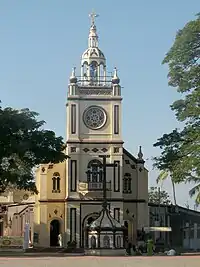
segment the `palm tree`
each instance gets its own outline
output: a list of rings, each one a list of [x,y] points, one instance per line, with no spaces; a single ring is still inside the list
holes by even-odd
[[[162,170],[156,180],[157,184],[160,182],[162,183],[168,178],[170,178],[171,179],[173,194],[174,205],[177,205],[176,198],[175,184],[173,180],[169,171],[163,170],[163,172]],[[200,188],[200,185],[199,186]]]
[[[200,183],[198,184],[192,188],[189,192],[190,197],[192,197],[196,195],[196,199],[195,200],[196,206],[199,206],[200,202]]]

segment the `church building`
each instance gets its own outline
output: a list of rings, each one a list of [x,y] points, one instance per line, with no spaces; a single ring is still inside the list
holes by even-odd
[[[82,55],[80,66],[80,76],[76,74],[75,68],[73,68],[69,83],[66,104],[67,121],[66,153],[69,157],[66,161],[58,164],[48,164],[39,166],[36,172],[36,183],[39,193],[35,198],[34,217],[34,244],[41,247],[58,246],[58,236],[62,235],[62,244],[65,248],[70,242],[76,244],[76,246],[84,248],[89,246],[87,233],[84,229],[98,218],[102,208],[103,194],[103,169],[102,156],[106,155],[106,197],[110,215],[121,225],[127,226],[127,237],[131,242],[136,243],[139,231],[144,227],[148,227],[148,172],[144,165],[143,155],[140,147],[136,158],[124,148],[124,141],[122,135],[122,90],[116,67],[113,75],[109,77],[106,66],[106,58],[103,52],[99,49],[97,30],[95,23],[96,14],[90,14],[91,22],[88,39],[88,47]]]

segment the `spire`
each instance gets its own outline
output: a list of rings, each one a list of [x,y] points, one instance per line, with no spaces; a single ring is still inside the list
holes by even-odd
[[[143,157],[142,148],[143,147],[139,146],[138,159],[139,161],[143,161]]]
[[[88,40],[88,47],[84,52],[82,55],[81,62],[81,80],[85,87],[86,86],[91,86],[91,83],[92,84],[96,86],[101,86],[106,84],[106,59],[102,51],[99,49],[98,44],[98,37],[95,22],[95,18],[99,16],[93,11],[89,16],[91,20],[91,22]]]
[[[96,14],[93,10],[92,13],[89,14],[89,16],[91,19],[91,23],[89,35],[88,42],[88,47],[98,47],[98,37],[96,29],[95,20],[95,18],[99,16],[100,15]]]

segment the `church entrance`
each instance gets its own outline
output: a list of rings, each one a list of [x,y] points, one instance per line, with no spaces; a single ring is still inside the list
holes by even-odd
[[[50,246],[54,247],[59,246],[58,240],[58,236],[60,233],[60,224],[59,220],[54,219],[54,220],[51,221],[50,226]]]

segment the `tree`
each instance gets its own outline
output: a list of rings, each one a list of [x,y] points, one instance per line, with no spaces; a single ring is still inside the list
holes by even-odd
[[[177,120],[183,124],[183,129],[180,130],[176,129],[169,134],[165,134],[153,145],[156,147],[160,147],[162,151],[159,157],[154,158],[156,167],[160,170],[170,172],[173,183],[188,182],[195,182],[197,185],[190,191],[190,195],[197,194],[196,202],[200,204],[200,12],[196,19],[187,23],[183,29],[178,31],[173,45],[164,59],[163,64],[168,64],[169,68],[168,79],[169,77],[169,85],[175,88],[180,94],[180,99],[174,102],[171,106],[171,108],[175,113]]]
[[[45,123],[44,121],[38,121],[37,118],[38,114],[27,109],[16,110],[9,107],[4,109],[0,106],[0,123],[1,127],[0,136],[0,193],[3,193],[10,186],[19,189],[29,190],[37,193],[37,189],[35,185],[33,168],[39,164],[52,163],[57,163],[65,160],[67,157],[64,152],[64,145],[62,137],[56,137],[54,132],[49,130],[45,130],[41,128]]]
[[[149,194],[148,192],[149,198],[149,203],[154,203],[159,205],[160,204],[164,204],[168,205],[172,203],[171,202],[169,196],[167,192],[156,187],[150,187]]]
[[[170,178],[172,185],[173,196],[174,204],[175,205],[177,204],[176,199],[175,183],[174,183],[172,178],[171,178],[171,174],[168,172],[163,170],[163,172],[162,170],[156,180],[157,184],[161,182],[161,183],[167,179],[168,179]]]

